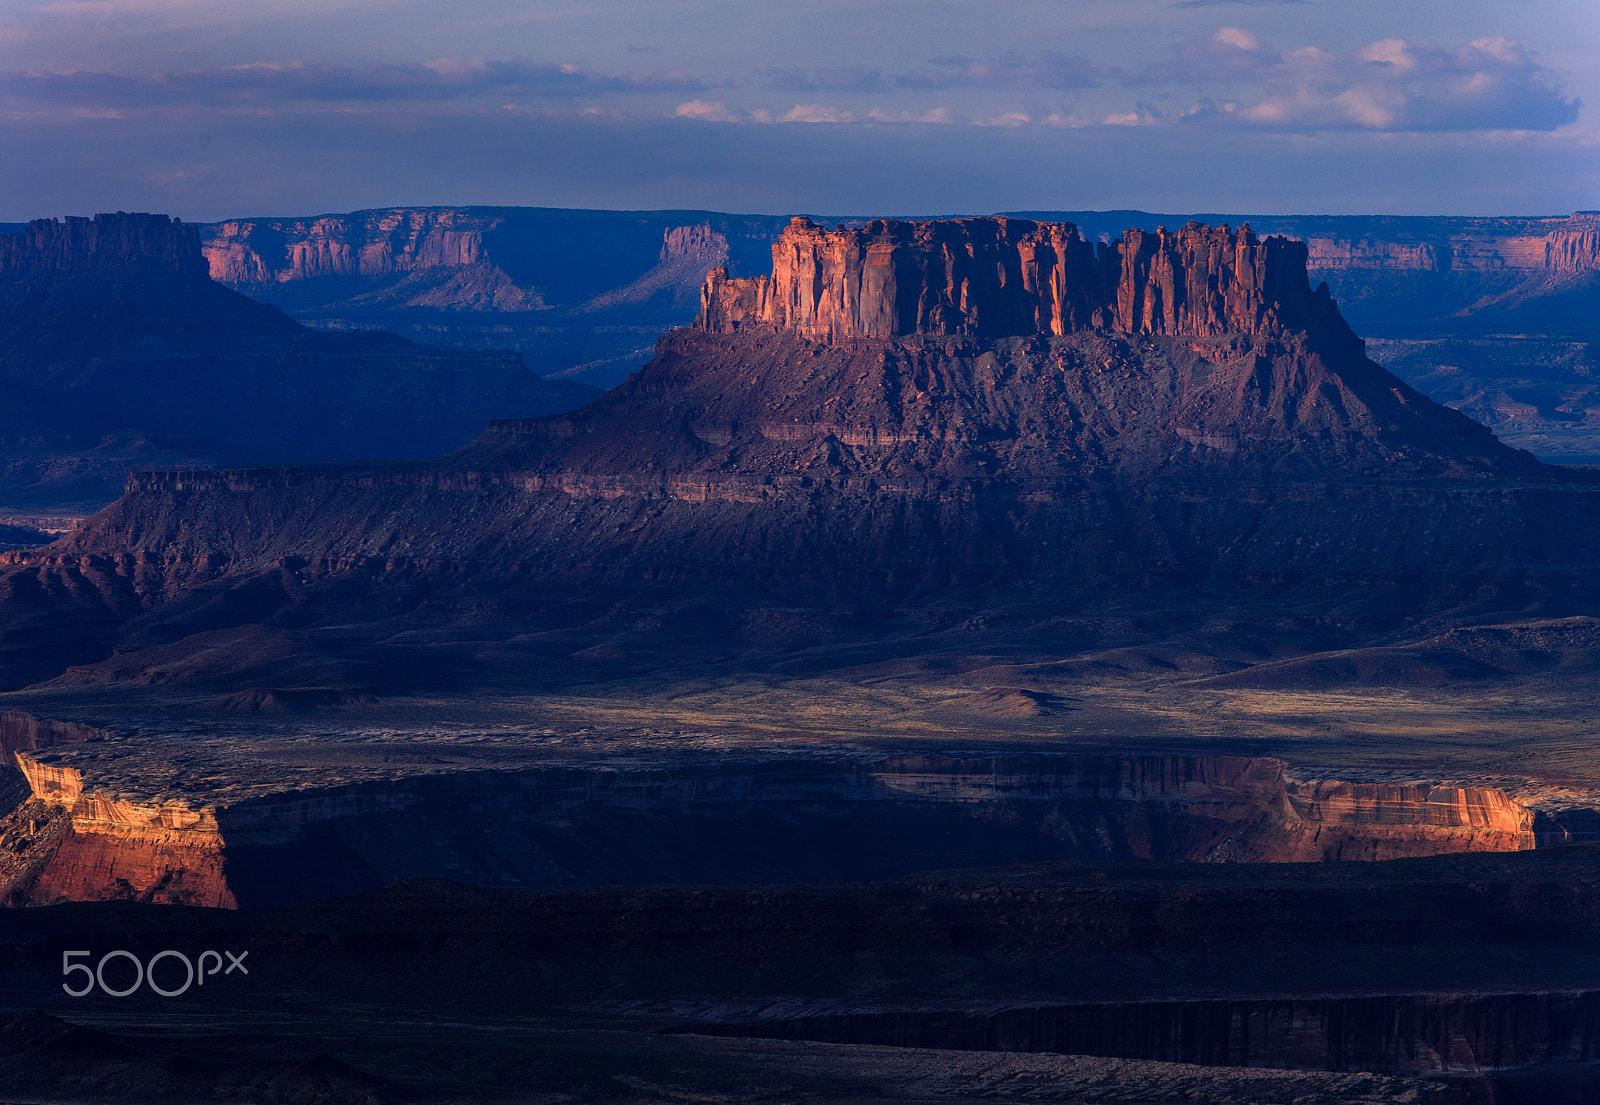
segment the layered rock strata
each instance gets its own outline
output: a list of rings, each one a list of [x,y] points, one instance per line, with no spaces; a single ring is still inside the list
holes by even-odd
[[[330,276],[378,276],[429,268],[477,265],[484,260],[483,233],[493,222],[452,209],[395,209],[378,212],[327,216],[310,220],[232,221],[208,226],[205,248],[211,278],[230,285],[271,281],[282,282]]]
[[[1367,236],[1341,236],[1310,224],[1302,231],[1308,247],[1310,267],[1321,270],[1413,271],[1430,273],[1489,274],[1566,277],[1600,270],[1600,214],[1578,213],[1564,219],[1527,220],[1520,226],[1517,220],[1460,220],[1461,226],[1448,223],[1429,236],[1427,220],[1395,221],[1401,233],[1393,237]]]
[[[232,220],[203,227],[202,245],[213,279],[289,307],[360,314],[426,307],[441,316],[434,323],[444,326],[443,312],[540,313],[545,327],[560,309],[592,311],[664,300],[674,313],[693,310],[694,297],[707,271],[759,241],[764,248],[782,221],[692,212],[637,213],[568,211],[528,208],[390,208],[308,218]]]

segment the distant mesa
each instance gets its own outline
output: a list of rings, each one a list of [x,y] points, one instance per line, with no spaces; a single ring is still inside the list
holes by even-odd
[[[115,498],[131,469],[432,455],[467,442],[490,418],[564,411],[599,393],[585,384],[541,381],[513,352],[460,350],[421,345],[377,331],[328,335],[308,330],[273,306],[259,303],[212,281],[197,229],[160,215],[118,213],[29,223],[21,234],[0,234],[0,372],[5,380],[0,415],[0,507],[15,513],[82,513]]]
[[[378,209],[302,218],[237,219],[200,227],[201,245],[215,279],[323,330],[377,327],[418,340],[482,349],[515,348],[540,375],[613,386],[648,361],[655,335],[692,321],[704,276],[721,265],[736,279],[771,271],[770,248],[789,220],[700,211],[622,212],[503,207],[414,207]],[[1121,246],[1125,228],[1183,227],[1188,223],[1253,227],[1263,240],[1280,235],[1305,242],[1312,287],[1325,280],[1349,324],[1367,338],[1398,339],[1449,333],[1582,331],[1600,297],[1600,219],[1582,213],[1564,218],[1487,218],[1157,214],[1124,211],[1018,214],[1009,222],[1075,226],[1089,242]],[[1582,427],[1544,419],[1536,431],[1496,413],[1494,405],[1468,398],[1470,413],[1543,456],[1592,455],[1600,449]],[[1408,363],[1402,376],[1431,396],[1458,406],[1455,391],[1476,372],[1422,385]],[[1388,347],[1376,359],[1393,368]]]
[[[205,226],[201,243],[213,279],[275,302],[338,307],[349,313],[419,309],[476,313],[588,313],[625,307],[691,311],[707,271],[770,241],[782,220],[695,212],[639,214],[508,208],[389,208],[307,218],[233,220]]]
[[[780,216],[745,216],[707,211],[624,212],[504,207],[405,207],[306,217],[236,219],[201,227],[201,241],[213,278],[259,301],[275,304],[312,328],[333,331],[374,327],[424,342],[476,349],[512,349],[522,354],[527,365],[546,379],[570,379],[610,388],[647,362],[659,333],[693,320],[703,279],[712,268],[728,264],[741,271],[765,271],[771,243],[787,220]]]

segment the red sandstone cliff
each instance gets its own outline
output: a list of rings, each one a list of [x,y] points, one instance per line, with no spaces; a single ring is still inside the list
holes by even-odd
[[[1323,287],[1313,292],[1306,278],[1306,245],[1283,238],[1260,239],[1250,230],[1188,224],[1177,232],[1128,230],[1119,241],[1095,249],[1071,224],[998,218],[919,222],[877,220],[860,229],[827,230],[797,218],[773,246],[773,275],[731,280],[725,270],[712,271],[702,292],[701,328],[722,334],[755,324],[791,331],[812,340],[883,339],[915,335],[993,338],[1037,334],[1061,335],[1093,328],[1125,333],[1209,337],[1284,329],[1312,331],[1356,343]]]

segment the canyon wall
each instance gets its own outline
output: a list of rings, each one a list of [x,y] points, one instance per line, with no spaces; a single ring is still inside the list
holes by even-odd
[[[11,903],[126,898],[219,906],[264,905],[426,876],[487,885],[668,882],[717,883],[895,878],[917,870],[1058,860],[1260,862],[1367,860],[1461,852],[1526,850],[1535,846],[1534,813],[1497,788],[1420,783],[1399,785],[1289,780],[1279,760],[1213,756],[1022,755],[958,757],[917,754],[843,760],[797,757],[725,763],[437,772],[389,780],[278,791],[231,801],[184,796],[181,790],[145,798],[104,792],[69,758],[25,751],[17,756],[28,784],[31,822],[43,805],[66,812],[66,826],[14,864],[18,876],[3,890]]]
[[[389,208],[307,218],[233,220],[201,227],[202,245],[214,278],[256,299],[276,305],[311,327],[325,330],[380,329],[421,342],[477,349],[514,349],[538,374],[613,386],[650,359],[652,344],[662,331],[693,320],[701,285],[710,269],[727,264],[763,271],[770,263],[770,245],[785,219],[694,211],[621,212],[472,207],[468,208]]]
[[[66,744],[76,743],[109,735],[106,731],[77,722],[42,719],[18,711],[0,711],[0,753],[8,754],[26,750],[31,751],[51,748]]]
[[[1441,227],[1441,232],[1430,235],[1420,226],[1401,237],[1342,236],[1311,224],[1299,229],[1308,246],[1309,267],[1318,270],[1412,271],[1435,273],[1497,273],[1536,276],[1567,276],[1600,270],[1600,215],[1581,213],[1563,219],[1527,220],[1525,225],[1504,226],[1505,220],[1482,220],[1484,226]]]
[[[389,208],[307,218],[233,220],[203,227],[201,240],[213,279],[317,319],[329,312],[367,316],[424,308],[439,312],[547,313],[555,309],[588,312],[651,304],[687,319],[706,272],[759,243],[763,255],[781,220],[690,212],[641,213],[561,211],[532,208]],[[467,320],[454,324],[432,319],[431,326],[472,327]],[[390,329],[405,328],[404,318],[384,318]]]
[[[403,208],[301,219],[229,221],[208,226],[204,250],[211,277],[221,283],[240,284],[301,280],[329,276],[384,276],[430,267],[475,265],[483,259],[483,232],[496,221],[450,209],[407,209]]]
[[[751,324],[792,330],[811,340],[834,342],[857,338],[885,339],[913,335],[995,337],[1069,333],[1095,327],[1133,334],[1211,336],[1289,329],[1327,331],[1359,345],[1339,318],[1325,288],[1312,291],[1306,277],[1306,246],[1284,238],[1259,239],[1251,230],[1188,224],[1176,232],[1128,230],[1119,241],[1094,247],[1073,226],[999,218],[912,222],[876,220],[862,228],[825,229],[796,218],[773,246],[773,275],[734,279],[724,270],[712,271],[702,292],[701,328],[723,334]]]

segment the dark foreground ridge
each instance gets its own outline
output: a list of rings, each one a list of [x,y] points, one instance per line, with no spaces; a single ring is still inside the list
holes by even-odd
[[[613,1101],[661,1100],[663,1087],[706,1089],[743,1070],[746,1088],[768,1084],[745,1065],[767,1064],[805,1101],[889,1099],[893,1064],[911,1064],[900,1077],[941,1081],[956,1100],[973,1091],[977,1052],[992,1077],[1060,1052],[1130,1064],[1058,1070],[1059,1094],[1030,1078],[984,1098],[1108,1102],[1137,1085],[1141,1101],[1388,1102],[1578,1105],[1597,1053],[1596,848],[1355,865],[1039,865],[824,886],[473,888],[429,879],[275,910],[229,911],[97,902],[0,913],[1,1001],[44,1013],[0,1026],[0,1091],[35,1092],[42,1071],[100,1100],[183,1101],[183,1076],[204,1087],[236,1080],[241,1097],[320,1051],[333,1089],[430,1102],[492,1100],[496,1091],[586,1091]],[[215,977],[177,999],[62,995],[61,950],[118,948],[146,961],[158,951],[249,950],[250,976]],[[117,1028],[117,1034],[70,1029],[52,1018]],[[173,989],[183,976],[169,964],[161,984]],[[647,1070],[647,1091],[622,1089]],[[1335,1078],[1370,1071],[1360,1087]]]

